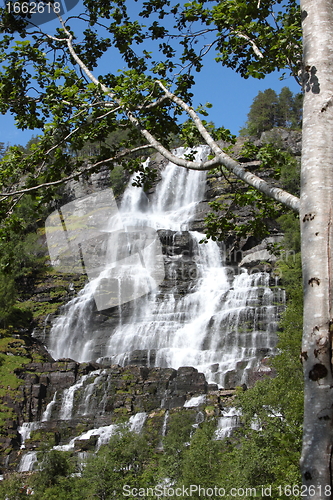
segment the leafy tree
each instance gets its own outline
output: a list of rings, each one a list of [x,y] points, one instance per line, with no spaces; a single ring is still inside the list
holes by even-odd
[[[44,458],[42,462],[41,467],[40,479],[43,486],[48,485],[53,485],[58,482],[60,477],[66,477],[72,470],[72,469],[68,454],[57,450],[52,450],[44,454]]]
[[[46,258],[45,252],[45,248],[39,241],[38,226],[42,219],[36,219],[36,204],[32,197],[27,196],[20,200],[13,209],[15,216],[11,219],[12,227],[0,228],[0,328],[13,329],[16,331],[21,328],[27,329],[31,323],[32,317],[31,312],[24,310],[20,307],[19,298],[24,299],[24,293],[27,289],[32,277],[43,270]],[[41,217],[47,213],[45,207],[40,207],[40,213]]]
[[[83,477],[87,490],[87,498],[97,498],[103,500],[109,500],[123,496],[123,489],[126,484],[130,488],[150,487],[154,482],[154,474],[155,470],[152,458],[152,452],[149,448],[148,443],[144,435],[139,435],[124,429],[112,435],[108,445],[101,448],[97,455],[88,460],[84,470]]]
[[[31,489],[22,478],[20,474],[11,474],[10,476],[0,483],[0,494],[2,499],[15,500],[26,500],[28,495],[32,491]]]
[[[159,462],[160,472],[162,480],[166,478],[172,482],[179,481],[181,477],[184,455],[193,431],[193,419],[189,414],[179,413],[171,415],[168,420],[167,433],[163,440],[163,454]]]
[[[202,427],[197,429],[193,436],[189,447],[184,456],[181,482],[186,488],[193,484],[205,488],[213,488],[218,483],[217,479],[221,468],[219,449],[219,443],[213,439],[216,428],[216,420],[214,419],[205,423]],[[208,498],[196,491],[192,496],[199,498]]]
[[[75,464],[69,452],[64,452],[56,450],[49,450],[45,452],[40,464],[40,469],[32,475],[29,482],[30,488],[34,492],[33,495],[36,500],[65,500],[69,498],[76,500],[80,500],[87,498],[83,483],[80,477],[73,475],[75,471]]]
[[[13,280],[9,279],[2,275],[0,278],[0,324],[2,328],[7,327],[13,305],[15,304],[17,295],[16,290],[15,284]]]
[[[1,184],[1,217],[11,219],[11,206],[22,194],[35,192],[43,188],[52,189],[68,179],[98,168],[101,163],[118,163],[130,151],[145,151],[151,147],[180,166],[198,170],[209,169],[221,165],[255,189],[300,214],[304,295],[304,334],[302,352],[305,387],[304,441],[301,465],[303,482],[307,486],[308,498],[320,498],[327,485],[331,485],[331,451],[333,446],[331,428],[333,409],[327,405],[333,386],[331,360],[332,301],[331,256],[331,220],[333,193],[333,115],[331,80],[332,71],[333,11],[328,0],[301,0],[300,5],[294,0],[262,0],[258,3],[239,0],[176,3],[165,0],[139,3],[135,18],[131,20],[127,3],[123,1],[84,0],[84,15],[76,17],[75,34],[72,21],[59,19],[59,28],[49,33],[34,25],[29,32],[30,15],[16,15],[3,8],[1,28],[3,36],[0,46],[3,69],[1,74],[0,111],[14,113],[19,128],[43,128],[43,137],[27,157],[17,148],[11,148],[2,159]],[[207,51],[215,48],[217,61],[237,71],[246,78],[252,76],[260,78],[276,69],[288,69],[298,80],[300,68],[304,95],[303,113],[302,170],[301,200],[248,171],[223,151],[206,129],[197,112],[191,106],[192,70],[200,71]],[[177,120],[184,112],[192,119],[205,142],[211,147],[213,158],[198,164],[190,158],[179,159],[168,150],[168,131],[175,134],[185,131]],[[87,168],[81,160],[70,157],[68,149],[80,149],[86,141],[100,141],[119,126],[119,121],[129,124],[129,139],[113,148],[103,148],[98,157]],[[92,74],[104,52],[119,50],[127,66],[123,71],[98,77]],[[167,28],[164,18],[171,18],[178,31]],[[301,19],[303,32],[303,64],[301,64]],[[309,489],[310,485],[317,490],[314,496]],[[15,42],[15,30],[20,38]],[[155,41],[158,49],[154,54]]]
[[[83,500],[87,498],[83,483],[81,479],[76,477],[60,477],[56,484],[43,488],[43,491],[39,490],[34,490],[34,500],[68,500],[69,498],[72,500]]]

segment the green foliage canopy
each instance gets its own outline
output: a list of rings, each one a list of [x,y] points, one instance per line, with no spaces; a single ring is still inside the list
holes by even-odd
[[[4,8],[0,9],[2,39],[0,43],[0,58],[2,63],[0,93],[0,111],[13,113],[19,129],[42,128],[43,132],[38,144],[32,144],[28,156],[18,148],[10,148],[2,160],[0,184],[0,215],[3,219],[11,216],[11,206],[26,189],[32,192],[40,186],[50,189],[67,178],[88,170],[84,160],[72,155],[70,151],[79,151],[88,143],[103,142],[110,133],[126,127],[128,135],[115,144],[101,147],[90,162],[89,171],[93,171],[103,163],[113,164],[121,162],[126,153],[133,150],[133,145],[146,150],[151,143],[146,137],[153,137],[164,147],[168,146],[170,135],[187,137],[192,132],[187,125],[182,126],[179,119],[185,110],[173,99],[169,98],[157,80],[184,102],[191,106],[191,88],[195,82],[192,72],[201,70],[206,52],[215,50],[217,61],[237,71],[246,79],[250,76],[260,78],[276,69],[287,68],[292,74],[297,75],[301,51],[300,14],[297,0],[263,0],[258,3],[239,0],[176,3],[169,0],[137,1],[134,12],[125,1],[84,0],[82,14],[61,22],[49,32],[42,27],[31,26],[28,15],[10,13]],[[124,61],[124,69],[92,78],[90,71],[98,72],[98,65],[104,55],[111,56],[117,50]],[[133,168],[140,163],[140,159],[131,161]],[[20,190],[12,189],[20,180]]]

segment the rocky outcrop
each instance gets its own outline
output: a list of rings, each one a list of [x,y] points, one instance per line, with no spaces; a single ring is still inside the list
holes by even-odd
[[[74,386],[75,400],[70,416],[90,416],[98,425],[100,414],[105,421],[105,415],[123,407],[130,416],[133,412],[150,411],[155,408],[170,408],[183,405],[186,400],[193,395],[206,394],[208,389],[208,385],[203,374],[192,367],[182,367],[177,370],[170,368],[151,368],[133,365],[122,367],[115,365],[108,365],[105,359],[103,364],[93,363],[78,363],[72,360],[61,360],[53,363],[31,363],[16,372],[24,383],[21,389],[23,393],[23,402],[21,406],[19,423],[37,421],[41,420],[48,405],[56,395],[52,411],[52,418],[56,420],[60,419],[65,390]],[[88,388],[94,386],[97,390],[89,394],[89,404],[85,397]],[[210,389],[217,390],[217,385],[211,384]]]
[[[272,253],[270,247],[273,245],[281,242],[283,238],[283,234],[279,234],[263,239],[261,243],[255,246],[248,250],[244,250],[242,253],[242,259],[238,266],[253,269],[258,269],[258,271],[270,271],[278,259],[276,255]]]
[[[150,420],[157,419],[158,432],[161,440],[162,426],[161,416],[167,411],[175,411],[185,407],[190,411],[198,412],[207,409],[207,414],[213,411],[219,416],[223,407],[231,404],[235,391],[231,390],[225,391],[218,390],[216,384],[207,384],[204,375],[191,367],[182,367],[177,370],[170,368],[152,368],[136,366],[121,367],[116,365],[108,366],[95,363],[77,363],[72,360],[63,360],[52,363],[32,363],[16,372],[23,382],[22,387],[23,401],[20,408],[14,439],[3,444],[7,451],[7,455],[2,455],[2,470],[16,470],[24,454],[38,451],[47,447],[62,446],[91,429],[105,428],[111,425],[121,423],[138,414],[146,414]],[[72,448],[76,452],[95,448],[97,435],[82,440],[78,440]]]
[[[233,154],[238,160],[242,159],[241,151],[245,143],[248,142],[252,143],[256,146],[260,147],[266,144],[273,144],[275,147],[290,151],[294,156],[301,156],[301,150],[302,132],[298,130],[292,130],[278,127],[276,128],[262,132],[259,139],[253,136],[246,136],[238,137],[234,145],[224,141],[219,141],[219,145],[224,148],[231,148]],[[249,160],[247,157],[246,159],[247,163]]]
[[[293,155],[297,156],[301,156],[302,140],[302,135],[301,131],[290,130],[281,128],[276,128],[269,131],[262,132],[260,139],[254,141],[254,145],[261,146],[268,143],[273,144],[277,147],[279,147],[282,149],[289,150]]]

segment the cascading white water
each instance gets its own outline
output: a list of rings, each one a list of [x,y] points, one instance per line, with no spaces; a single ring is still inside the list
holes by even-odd
[[[206,403],[206,395],[202,395],[198,396],[195,396],[185,402],[184,407],[185,408],[194,408]]]
[[[21,437],[21,449],[25,449],[25,441],[30,438],[31,432],[37,429],[38,429],[39,422],[24,422],[18,429],[18,431]]]
[[[41,421],[44,422],[50,420],[53,408],[54,407],[56,403],[57,391],[55,391],[55,392],[52,399],[48,404],[45,410],[42,415]]]
[[[241,414],[240,411],[232,407],[223,411],[223,416],[218,418],[218,422],[217,429],[215,432],[215,439],[222,439],[231,435],[234,430],[239,424]]]
[[[56,416],[57,422],[66,421],[73,419],[83,420],[87,416],[94,421],[95,426],[100,415],[103,421],[105,414],[105,397],[101,398],[98,402],[94,401],[95,404],[91,404],[97,384],[105,384],[104,391],[105,396],[110,392],[110,387],[112,383],[112,379],[106,370],[99,369],[91,372],[79,378],[77,382],[63,392],[60,408],[56,412]],[[67,444],[57,445],[52,448],[61,451],[69,451],[80,445],[80,441],[89,439],[94,435],[96,438],[96,442],[93,448],[94,452],[98,451],[101,446],[108,443],[112,435],[116,432],[121,432],[122,426],[118,424],[112,424],[108,425],[98,425],[73,438]],[[57,392],[55,392],[53,399],[47,406],[40,421],[23,423],[18,429],[21,436],[21,449],[26,449],[25,441],[30,438],[31,431],[45,429],[44,425],[50,418],[56,404],[56,399]],[[34,470],[37,460],[37,451],[28,451],[23,454],[18,467],[18,472],[26,472]],[[140,433],[143,427],[147,417],[147,413],[143,412],[139,412],[130,416],[126,425],[127,429],[131,432]],[[84,464],[85,460],[85,455],[78,452],[78,457]]]
[[[74,403],[74,398],[76,391],[82,387],[87,379],[96,374],[100,374],[99,370],[91,373],[90,374],[84,375],[74,384],[67,389],[64,390],[62,402],[61,409],[59,417],[62,420],[70,420],[72,416],[72,411]]]
[[[37,451],[29,451],[23,454],[21,458],[20,462],[18,466],[18,472],[28,472],[33,470],[34,465],[37,461]],[[40,425],[39,422],[25,422],[17,429],[21,437],[21,444],[20,448],[25,450],[26,446],[25,444],[26,440],[30,439],[31,432],[38,429]]]
[[[124,315],[120,306],[117,321],[108,332],[108,337],[100,356],[123,366],[131,361],[132,351],[145,351],[154,354],[153,365],[163,367],[193,366],[206,375],[208,381],[217,383],[223,386],[246,382],[248,370],[256,365],[259,350],[269,353],[273,351],[276,341],[275,333],[279,310],[273,302],[282,302],[269,287],[269,275],[265,273],[248,274],[244,269],[231,278],[223,264],[220,250],[217,243],[210,241],[206,244],[198,244],[204,235],[196,232],[190,232],[194,255],[192,261],[193,289],[182,297],[176,286],[162,293],[159,288],[131,302],[130,314]],[[149,200],[142,189],[130,185],[125,192],[120,209],[121,218],[124,225],[139,228],[148,227],[182,233],[195,213],[196,206],[204,197],[206,182],[205,172],[190,171],[169,163],[162,173],[162,179],[156,189],[153,198]],[[94,309],[94,291],[97,283],[92,280],[77,297],[65,306],[63,315],[58,318],[51,330],[49,349],[55,359],[68,357],[80,361],[87,361],[96,358],[96,344],[99,340],[91,320]],[[187,255],[182,254],[169,255],[171,276],[166,277],[172,280],[173,265],[186,264]],[[196,160],[200,161],[207,156],[209,148],[197,147]],[[232,379],[235,370],[241,371],[242,375],[236,379]],[[181,147],[177,154],[185,154]],[[140,270],[132,269],[135,275]]]
[[[74,438],[66,445],[62,445],[54,446],[53,449],[61,451],[68,451],[74,449],[76,443],[81,440],[85,440],[89,439],[93,436],[98,436],[96,444],[96,451],[98,451],[101,446],[107,444],[114,433],[121,430],[121,426],[116,424],[112,424],[107,426],[102,426],[98,428],[91,429],[88,431]],[[141,412],[134,415],[130,417],[128,422],[127,427],[130,432],[140,433],[147,417],[147,415],[145,412]]]
[[[37,452],[33,451],[32,451],[23,455],[18,468],[18,472],[28,472],[32,471],[35,463],[36,463],[37,459]]]

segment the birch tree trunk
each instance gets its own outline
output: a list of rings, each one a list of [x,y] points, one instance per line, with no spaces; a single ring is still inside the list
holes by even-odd
[[[333,234],[332,229],[333,193],[333,0],[301,0],[304,53],[303,66],[304,101],[300,216],[302,247],[302,258],[304,297],[304,322],[302,360],[304,368],[305,386],[303,442],[301,469],[306,498],[317,499],[332,498],[332,482],[333,406],[332,351],[333,316],[332,305],[332,256]]]

